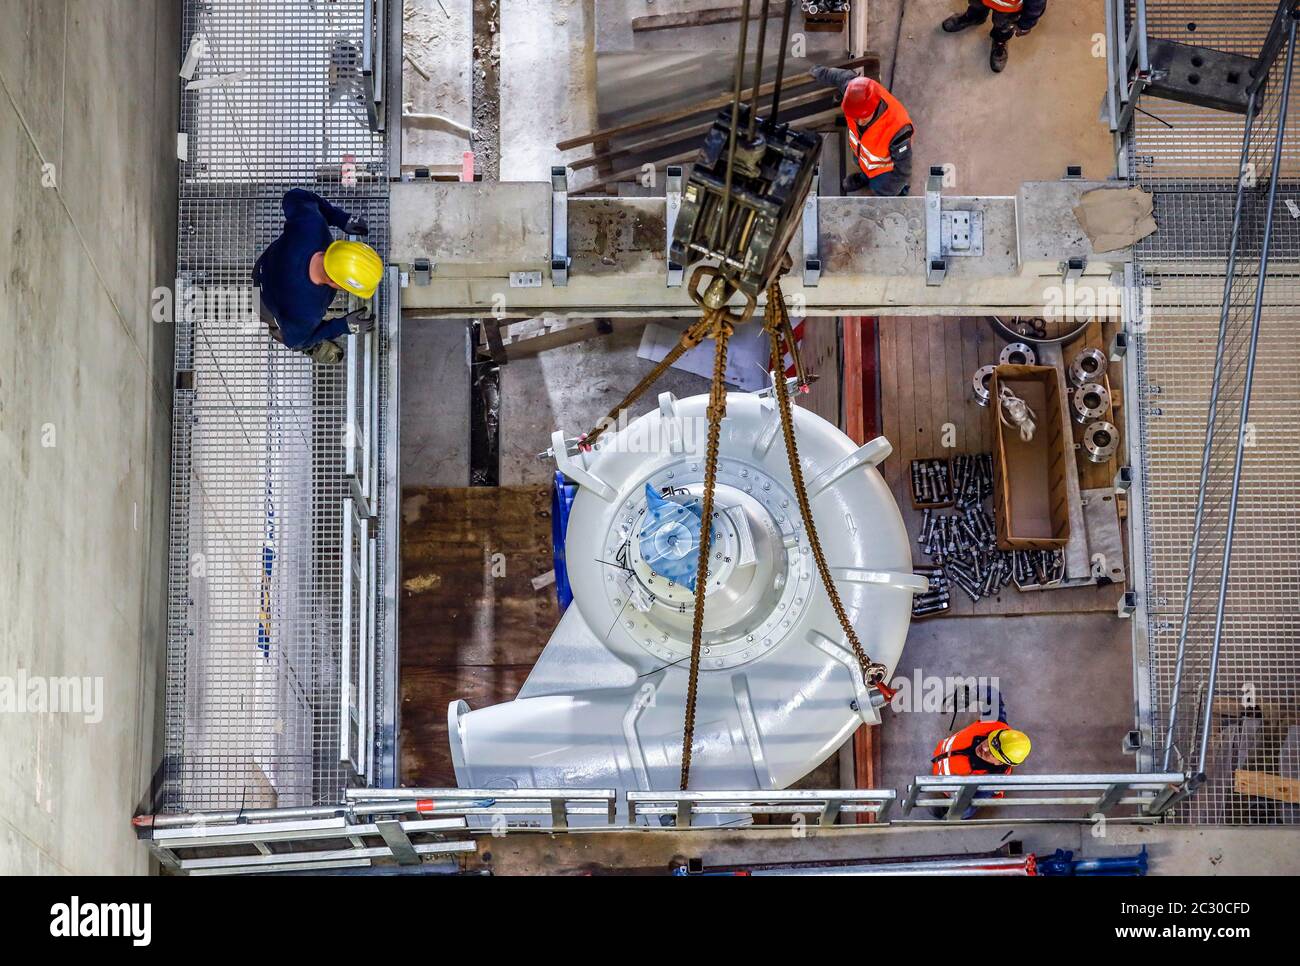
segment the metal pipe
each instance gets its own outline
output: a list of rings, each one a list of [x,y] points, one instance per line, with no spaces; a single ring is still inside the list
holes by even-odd
[[[738,118],[742,91],[745,58],[748,35],[748,26],[752,0],[745,0],[742,6],[739,45],[734,73],[732,110],[728,144],[728,159],[725,176],[725,186],[719,221],[715,223],[710,240],[710,248],[717,252],[719,233],[726,231],[730,215],[730,200],[733,181]],[[724,271],[729,250],[722,253]]]
[[[776,75],[772,95],[772,104],[768,123],[774,125],[778,122],[782,90],[789,40],[791,16],[794,0],[786,0],[786,7],[783,18],[781,42]]]
[[[750,872],[751,876],[898,876],[902,875],[967,876],[1003,875],[1024,876],[1033,875],[1036,863],[1035,856],[938,859],[840,865],[793,867],[787,866],[756,869]]]
[[[131,824],[138,829],[183,827],[194,825],[234,824],[258,821],[346,817],[350,808],[344,804],[335,805],[214,811],[193,813],[171,813],[134,816]]]
[[[1216,615],[1199,749],[1198,770],[1203,773],[1208,746],[1214,694],[1221,650],[1224,614],[1230,569],[1247,428],[1271,248],[1280,172],[1285,141],[1295,55],[1297,28],[1296,18],[1290,20],[1285,73],[1279,108],[1279,120],[1273,150],[1273,162],[1253,313],[1250,341],[1238,430],[1237,445]]]
[[[1146,0],[1135,0],[1135,30],[1138,42],[1138,61],[1137,68],[1140,73],[1145,74],[1150,73],[1150,64],[1148,48],[1148,35],[1146,5]]]
[[[1199,557],[1211,453],[1215,434],[1228,321],[1231,313],[1236,264],[1240,247],[1240,236],[1245,193],[1244,174],[1248,160],[1254,125],[1256,93],[1252,92],[1249,101],[1238,171],[1238,186],[1225,280],[1216,355],[1203,452],[1183,609],[1177,646],[1169,718],[1165,739],[1162,767],[1167,772],[1171,766],[1173,743],[1180,705],[1192,603]]]
[[[751,142],[755,137],[758,108],[758,101],[762,80],[763,62],[765,58],[765,51],[767,27],[770,10],[770,0],[763,0],[758,41],[755,62],[749,112],[748,138]]]
[[[1252,95],[1262,89],[1267,80],[1288,33],[1288,29],[1283,26],[1288,19],[1294,20],[1295,0],[1279,0],[1279,5],[1272,22],[1253,71],[1254,80],[1248,90]]]
[[[736,167],[736,126],[740,120],[740,100],[741,88],[745,81],[745,48],[749,43],[749,8],[750,0],[741,5],[740,20],[740,48],[736,53],[736,71],[732,81],[732,114],[731,131],[727,139],[727,177],[724,182],[723,205],[719,220],[714,222],[714,229],[708,240],[708,246],[713,251],[718,251],[718,236],[720,232],[727,230],[727,223],[731,218],[731,196],[732,176]],[[722,253],[723,269],[727,264],[729,250]]]
[[[558,798],[570,801],[603,801],[617,797],[617,793],[614,789],[584,788],[540,789],[522,788],[470,789],[421,787],[377,788],[368,787],[345,789],[345,796],[350,801],[441,799],[485,799],[537,801]]]

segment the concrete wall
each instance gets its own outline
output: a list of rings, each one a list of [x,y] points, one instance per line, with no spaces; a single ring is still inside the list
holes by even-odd
[[[147,871],[147,854],[132,836],[128,819],[146,801],[152,770],[165,631],[172,327],[150,321],[151,291],[172,284],[175,256],[175,146],[180,0],[0,0],[0,228],[0,750],[0,873],[126,873]],[[91,677],[84,695],[103,715],[3,710],[22,676]]]

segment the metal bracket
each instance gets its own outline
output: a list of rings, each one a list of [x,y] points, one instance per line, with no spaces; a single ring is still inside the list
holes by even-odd
[[[396,820],[379,820],[374,823],[377,830],[399,865],[419,865],[421,861],[400,821]]]
[[[819,243],[819,205],[820,165],[813,175],[811,186],[804,204],[802,223],[802,232],[804,256],[803,283],[804,287],[816,287],[819,283],[822,270]]]
[[[428,286],[431,282],[431,277],[434,265],[428,258],[417,258],[412,263],[412,267],[410,273],[410,279],[413,284],[417,286]]]
[[[682,202],[683,170],[680,165],[668,165],[667,169],[666,196],[666,237],[665,251],[667,287],[680,287],[683,282],[684,267],[672,259],[671,250],[674,232]]]
[[[542,286],[542,273],[539,271],[516,271],[509,274],[509,285],[513,288],[534,288]]]
[[[1128,333],[1121,331],[1117,331],[1114,335],[1111,341],[1108,354],[1111,362],[1120,362],[1127,352],[1129,344]]]
[[[1063,281],[1067,282],[1072,281],[1076,281],[1081,278],[1088,264],[1086,257],[1072,257],[1067,260],[1060,263],[1060,267]]]
[[[926,220],[927,286],[936,286],[941,285],[946,276],[948,267],[942,248],[943,222],[941,194],[944,176],[944,166],[930,166],[926,189]]]
[[[984,221],[983,212],[962,210],[941,211],[941,254],[944,258],[955,257],[978,257],[984,255]]]
[[[560,287],[567,286],[569,269],[571,262],[568,252],[567,213],[567,197],[568,193],[567,168],[563,166],[551,166],[552,206],[551,279],[554,286]]]
[[[1150,37],[1147,42],[1149,50],[1151,78],[1145,89],[1147,96],[1182,102],[1221,111],[1245,115],[1250,102],[1249,89],[1254,80],[1253,73],[1256,64],[1255,57]]]

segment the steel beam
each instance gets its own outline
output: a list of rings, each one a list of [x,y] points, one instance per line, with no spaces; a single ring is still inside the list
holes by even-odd
[[[549,278],[537,287],[510,288],[509,274],[548,265],[553,251],[550,183],[468,184],[413,180],[393,185],[391,260],[407,271],[419,259],[433,266],[428,285],[410,285],[401,291],[407,319],[495,315],[499,318],[684,316],[697,311],[685,286],[673,287],[664,248],[670,214],[667,198],[567,198],[566,241],[569,269],[563,286]],[[950,259],[943,286],[927,286],[926,198],[818,198],[814,236],[821,273],[810,286],[799,269],[782,282],[788,297],[803,298],[809,315],[947,314],[1044,314],[1061,284],[1061,264],[1083,264],[1076,291],[1103,304],[1120,304],[1121,292],[1111,279],[1121,268],[1127,253],[1095,253],[1073,213],[1083,193],[1116,185],[1072,180],[1024,184],[1016,197],[969,197],[944,200],[982,220],[985,235],[984,254]],[[802,267],[812,248],[800,232],[789,247],[794,264]]]

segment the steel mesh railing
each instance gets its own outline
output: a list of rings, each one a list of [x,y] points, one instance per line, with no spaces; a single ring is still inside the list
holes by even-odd
[[[1290,82],[1294,75],[1293,36],[1288,26],[1287,41],[1256,95],[1256,112],[1248,118],[1146,99],[1129,135],[1130,175],[1153,192],[1160,231],[1137,247],[1137,281],[1149,294],[1148,328],[1135,337],[1145,556],[1145,613],[1154,768],[1169,766],[1203,778],[1204,785],[1176,811],[1176,821],[1234,823],[1296,822],[1297,809],[1240,784],[1241,774],[1300,776],[1300,740],[1295,731],[1300,701],[1300,534],[1294,430],[1300,399],[1300,367],[1292,337],[1300,310],[1300,225],[1288,206],[1300,186],[1300,140]],[[1250,55],[1263,49],[1280,6],[1271,0],[1223,6],[1209,3],[1147,3],[1150,34]]]
[[[387,139],[372,131],[359,89],[358,59],[373,6],[365,0],[186,0],[181,51],[201,52],[190,80],[181,79],[181,143],[168,624],[162,809],[175,811],[336,803],[352,777],[340,758],[338,727],[343,537],[341,507],[351,488],[345,469],[345,369],[320,365],[271,341],[250,306],[252,263],[282,229],[281,196],[291,187],[307,187],[370,223],[369,244],[387,254]],[[387,366],[379,365],[379,400],[387,400]],[[382,358],[389,350],[382,324],[373,339]],[[375,315],[385,318],[382,289]]]

